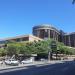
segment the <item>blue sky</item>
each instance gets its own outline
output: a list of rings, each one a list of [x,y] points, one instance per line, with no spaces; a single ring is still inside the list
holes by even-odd
[[[28,34],[32,34],[32,27],[39,24],[54,24],[52,25],[58,28],[61,29],[66,32],[75,32],[75,5],[72,5],[72,0],[0,0],[0,38],[13,37],[19,35]]]

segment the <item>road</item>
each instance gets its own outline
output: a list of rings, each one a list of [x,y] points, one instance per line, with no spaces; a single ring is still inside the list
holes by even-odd
[[[75,61],[69,61],[67,62],[54,64],[51,64],[43,66],[31,66],[27,68],[20,70],[13,71],[9,71],[4,73],[0,73],[0,75],[75,75]]]

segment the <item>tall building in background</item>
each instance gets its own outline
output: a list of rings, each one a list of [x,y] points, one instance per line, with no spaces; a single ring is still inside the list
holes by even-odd
[[[33,27],[33,35],[43,39],[46,39],[51,38],[57,41],[62,42],[67,46],[75,47],[75,32],[69,33],[70,34],[63,32],[65,31],[59,30],[51,25],[47,24],[41,24],[43,25],[38,25]]]
[[[64,44],[68,46],[75,47],[75,32],[67,34],[64,35]]]

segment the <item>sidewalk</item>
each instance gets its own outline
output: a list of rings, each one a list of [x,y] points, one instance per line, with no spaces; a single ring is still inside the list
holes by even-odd
[[[13,70],[11,69],[17,70],[22,69],[26,69],[30,66],[34,66],[38,67],[51,64],[62,63],[65,61],[63,60],[55,60],[53,61],[36,61],[32,63],[26,64],[20,64],[17,66],[11,66],[3,64],[0,64],[0,71],[9,70]],[[69,59],[68,61],[70,61]]]

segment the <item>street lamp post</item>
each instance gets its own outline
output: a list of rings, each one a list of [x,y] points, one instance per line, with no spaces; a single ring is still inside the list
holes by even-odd
[[[51,53],[52,52],[48,51],[48,61],[52,60],[51,59]]]
[[[57,56],[57,46],[56,41],[52,41],[50,45],[49,44],[49,48],[52,50],[48,50],[48,59],[49,61],[53,59],[53,57],[52,57],[54,52],[55,54],[56,52],[56,58]]]
[[[52,57],[54,52],[55,54],[56,52],[56,59],[57,57],[57,46],[56,41],[52,41],[51,44],[51,59],[54,59]]]

